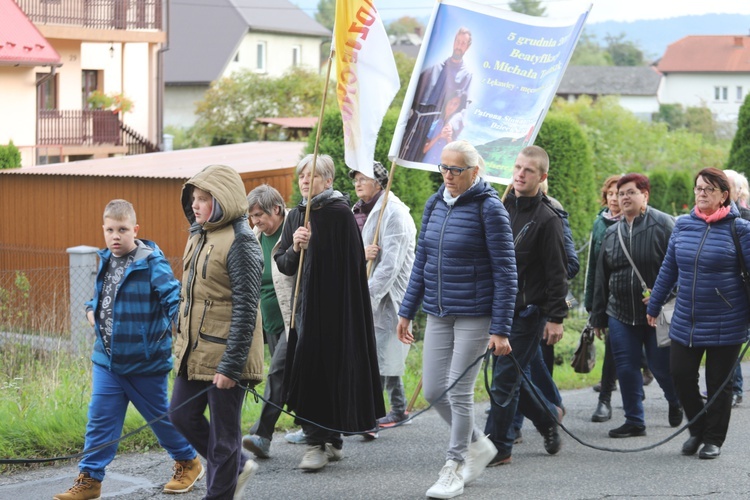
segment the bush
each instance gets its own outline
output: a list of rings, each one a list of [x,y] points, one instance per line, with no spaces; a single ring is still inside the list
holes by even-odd
[[[740,109],[738,119],[738,126],[737,131],[733,139],[729,154],[729,157],[726,163],[726,168],[735,170],[750,177],[750,94],[748,94],[745,99],[743,104]]]
[[[0,169],[9,169],[21,167],[21,157],[20,152],[11,140],[7,146],[0,145]]]
[[[668,213],[673,213],[671,194],[669,189],[670,185],[670,173],[662,168],[649,173],[649,178],[651,189],[648,204],[658,210]]]
[[[576,246],[581,246],[588,238],[591,228],[591,224],[597,212],[598,187],[595,182],[595,171],[593,165],[591,151],[581,128],[572,117],[551,112],[547,116],[534,143],[546,150],[550,158],[550,166],[548,179],[549,195],[557,199],[570,215],[569,220]]]

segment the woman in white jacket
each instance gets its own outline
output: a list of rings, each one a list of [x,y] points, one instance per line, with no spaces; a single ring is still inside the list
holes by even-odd
[[[416,228],[408,207],[393,193],[389,193],[378,233],[377,245],[373,244],[376,229],[383,203],[383,194],[388,181],[388,171],[378,162],[374,162],[374,180],[357,171],[349,171],[359,200],[352,209],[361,231],[367,260],[372,262],[368,282],[372,306],[381,382],[388,395],[391,407],[390,412],[378,421],[380,427],[392,426],[406,419],[406,399],[402,378],[405,368],[405,360],[410,347],[399,341],[396,332],[398,313],[409,279],[414,259]]]

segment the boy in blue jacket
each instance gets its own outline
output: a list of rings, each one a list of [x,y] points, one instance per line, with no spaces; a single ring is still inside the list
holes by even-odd
[[[92,449],[118,438],[121,434],[128,405],[130,401],[147,422],[167,412],[169,405],[167,395],[168,375],[172,369],[172,323],[178,311],[180,286],[161,250],[151,241],[137,239],[138,227],[133,206],[125,200],[111,200],[105,208],[103,216],[103,231],[107,249],[99,252],[100,261],[93,299],[87,303],[86,315],[96,335],[93,355],[92,391],[85,437],[85,450]],[[164,493],[183,493],[192,490],[193,486],[205,473],[195,450],[174,427],[167,417],[150,425],[160,444],[175,461],[173,478],[164,487]],[[99,500],[106,467],[113,459],[119,445],[115,443],[85,454],[79,465],[80,473],[73,487],[66,492],[55,496],[55,500]]]

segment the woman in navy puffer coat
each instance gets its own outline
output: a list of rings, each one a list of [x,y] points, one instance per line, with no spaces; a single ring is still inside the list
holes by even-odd
[[[653,326],[665,300],[674,286],[679,285],[670,331],[671,345],[670,367],[676,388],[688,419],[692,420],[705,406],[698,386],[700,362],[705,352],[706,358],[705,370],[708,399],[712,398],[724,381],[732,372],[742,344],[746,341],[750,311],[732,231],[733,224],[743,251],[746,266],[750,269],[750,223],[740,218],[737,208],[730,200],[729,181],[723,172],[713,167],[699,171],[695,181],[696,204],[690,215],[678,218],[664,260],[653,289],[647,310],[649,323]],[[683,444],[682,453],[686,455],[696,454],[702,442],[699,458],[710,459],[718,457],[727,432],[731,412],[732,384],[728,383],[707,411],[690,429],[690,438]]]
[[[439,480],[427,493],[428,497],[449,498],[461,494],[464,485],[477,477],[497,452],[494,445],[473,423],[473,388],[482,363],[476,363],[443,398],[439,398],[456,379],[490,347],[505,354],[511,350],[508,343],[517,291],[517,277],[512,233],[508,214],[497,193],[481,176],[484,163],[474,147],[465,141],[456,141],[444,146],[439,167],[445,183],[426,203],[415,259],[409,283],[399,314],[398,336],[404,343],[411,343],[414,339],[408,328],[420,305],[428,315],[424,341],[423,362],[423,385],[425,397],[452,428],[446,464],[441,471]]]

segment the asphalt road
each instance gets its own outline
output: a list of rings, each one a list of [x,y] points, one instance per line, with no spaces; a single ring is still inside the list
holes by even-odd
[[[465,489],[464,498],[495,499],[501,496],[516,499],[614,499],[623,498],[654,499],[677,498],[750,499],[750,403],[749,399],[733,411],[729,433],[718,460],[704,460],[680,455],[681,444],[687,437],[687,431],[653,450],[629,453],[593,450],[564,434],[562,451],[553,457],[545,453],[541,437],[527,420],[524,427],[524,442],[514,447],[512,464],[486,470],[482,476]],[[415,419],[412,425],[381,431],[379,440],[367,441],[357,436],[345,438],[344,459],[316,473],[306,473],[296,469],[305,447],[287,443],[280,432],[273,439],[271,459],[261,460],[259,473],[252,478],[245,497],[255,499],[422,499],[444,463],[449,430],[434,411],[428,411]],[[667,438],[675,432],[667,423],[668,405],[655,381],[646,388],[646,410],[647,436],[617,440],[607,437],[607,431],[622,424],[624,420],[619,392],[614,393],[613,420],[605,423],[591,423],[590,418],[598,396],[590,388],[562,393],[567,410],[564,425],[582,441],[599,447],[633,449],[649,446]],[[175,500],[175,496],[159,493],[171,474],[171,461],[164,451],[118,456],[109,468],[102,490],[103,498]],[[0,500],[48,499],[70,487],[77,474],[75,462],[0,477]],[[182,499],[201,499],[205,493],[205,481],[200,481],[193,492],[178,497]],[[476,406],[477,419],[483,426],[485,402]],[[744,364],[746,374],[750,364]]]

